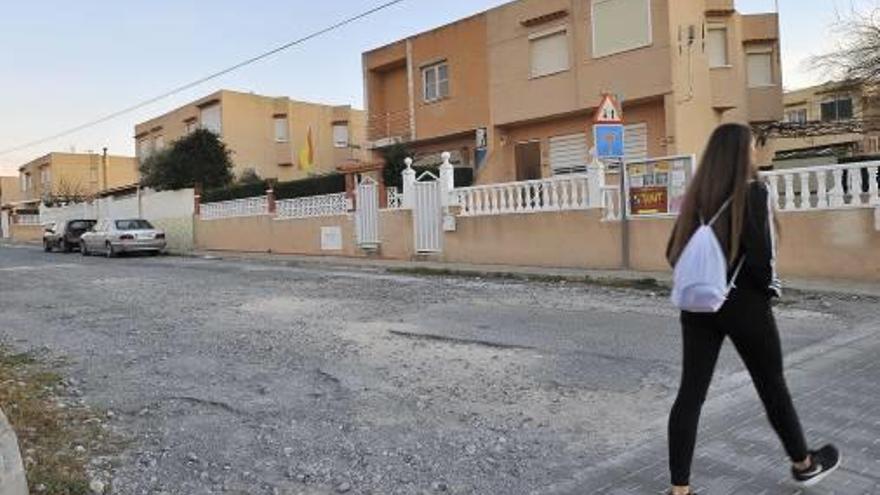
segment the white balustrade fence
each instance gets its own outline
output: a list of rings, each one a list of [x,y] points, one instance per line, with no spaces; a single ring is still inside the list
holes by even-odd
[[[238,217],[264,215],[268,214],[268,196],[253,197],[217,202],[200,204],[200,216],[202,220],[208,220]]]
[[[346,193],[331,194],[290,199],[276,201],[276,216],[279,218],[306,218],[311,217],[341,215],[346,213],[349,209],[349,202]]]
[[[619,185],[610,185],[601,187],[602,199],[602,203],[604,210],[603,221],[612,221],[621,220],[622,216],[622,207],[620,199],[621,195]]]
[[[761,173],[769,186],[771,195],[780,211],[794,211],[870,207],[880,206],[880,161],[788,169]]]
[[[13,223],[20,225],[40,225],[40,215],[36,214],[24,214],[22,215],[18,215],[14,217],[15,222]]]
[[[460,206],[459,216],[474,216],[540,212],[587,209],[591,207],[589,199],[589,180],[587,174],[572,174],[564,176],[545,179],[486,185],[455,189],[453,192],[456,204]]]

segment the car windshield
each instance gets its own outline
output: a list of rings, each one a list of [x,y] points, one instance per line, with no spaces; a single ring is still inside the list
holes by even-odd
[[[82,221],[74,221],[70,222],[68,228],[71,230],[87,230],[94,226],[96,222],[89,220],[84,220]]]
[[[121,230],[141,230],[152,229],[153,227],[148,221],[141,219],[134,219],[130,220],[117,220],[115,223],[116,229]]]

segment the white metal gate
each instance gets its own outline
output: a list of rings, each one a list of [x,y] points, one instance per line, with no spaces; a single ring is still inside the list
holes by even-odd
[[[378,185],[376,181],[369,177],[364,177],[357,186],[356,195],[356,210],[355,214],[357,242],[359,247],[367,249],[375,249],[380,244],[379,231],[379,210]]]
[[[10,227],[9,210],[3,210],[0,214],[0,237],[5,238],[10,238]]]
[[[442,217],[441,184],[437,177],[429,172],[425,172],[414,182],[414,203],[413,207],[415,248],[417,253],[438,253],[442,251]]]

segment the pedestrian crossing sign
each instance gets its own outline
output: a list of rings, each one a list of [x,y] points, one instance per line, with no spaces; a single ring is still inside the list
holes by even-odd
[[[619,124],[623,122],[622,115],[622,111],[618,101],[615,97],[610,94],[604,94],[601,102],[594,116],[594,123],[598,123]]]

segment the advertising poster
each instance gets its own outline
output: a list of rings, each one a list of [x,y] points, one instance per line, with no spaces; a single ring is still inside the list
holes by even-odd
[[[678,213],[689,183],[694,171],[694,156],[679,156],[627,162],[626,166],[628,190],[628,201],[629,213],[634,216],[643,215],[673,214]]]

